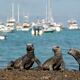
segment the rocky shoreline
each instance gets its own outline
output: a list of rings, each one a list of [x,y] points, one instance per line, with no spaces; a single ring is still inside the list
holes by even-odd
[[[34,48],[33,44],[29,44],[31,43],[27,44],[26,51],[27,49],[27,54],[26,54],[23,56],[19,58],[14,61],[11,61],[9,65],[4,69],[0,69],[0,80],[80,80],[80,71],[75,71],[77,70],[70,71],[65,69],[64,61],[62,56],[61,49],[59,46],[54,46],[52,49],[54,53],[54,56],[45,61],[44,64],[41,64],[41,63],[37,57],[35,56],[34,52]],[[33,67],[34,62],[36,62],[38,66],[39,67],[34,67],[33,69],[32,65]],[[70,53],[74,53],[74,49],[72,52],[71,50],[71,48],[69,52]],[[80,53],[75,50],[76,51],[75,54]],[[79,55],[80,54],[76,55],[79,56]],[[79,58],[78,60],[80,60]]]
[[[69,70],[61,71],[50,71],[36,70],[21,70],[23,71],[17,70],[9,70],[4,69],[0,70],[0,80],[80,80],[80,71],[67,71]]]

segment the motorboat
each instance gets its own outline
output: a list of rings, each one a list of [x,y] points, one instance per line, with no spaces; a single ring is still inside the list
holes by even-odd
[[[6,38],[6,36],[2,35],[0,35],[0,40],[5,40]]]
[[[76,20],[72,19],[71,19],[69,20],[68,21],[68,29],[79,29],[79,27]]]
[[[1,22],[0,25],[0,32],[7,32],[7,28],[4,23]]]
[[[16,23],[15,19],[11,18],[8,20],[7,21],[6,25],[8,32],[11,32],[15,30]]]
[[[34,35],[39,36],[40,34],[40,37],[43,33],[44,32],[43,29],[42,25],[38,23],[34,23],[33,21],[32,26],[31,34]]]
[[[29,31],[30,29],[31,28],[29,23],[25,22],[24,22],[22,26],[22,29],[20,30],[25,31]]]

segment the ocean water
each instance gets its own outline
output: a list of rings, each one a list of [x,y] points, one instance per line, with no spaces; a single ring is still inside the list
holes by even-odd
[[[77,70],[78,70],[78,65],[74,58],[68,54],[67,53],[70,47],[71,48],[75,48],[79,49],[80,47],[80,30],[64,30],[60,32],[46,33],[45,33],[41,36],[33,36],[31,35],[31,31],[27,32],[23,32],[19,31],[11,33],[7,33],[6,36],[7,34],[7,39],[5,40],[0,40],[0,68],[4,68],[8,65],[11,60],[14,60],[23,55],[26,54],[26,44],[29,43],[33,43],[35,48],[35,54],[39,59],[41,62],[42,63],[49,58],[55,54],[52,51],[52,46],[57,45],[59,45],[61,47],[64,60],[66,68],[70,70],[74,69]],[[36,66],[36,64],[32,65],[35,66]]]

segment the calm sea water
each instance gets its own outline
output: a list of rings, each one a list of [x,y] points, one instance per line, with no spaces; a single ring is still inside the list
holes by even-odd
[[[22,32],[18,31],[20,32],[8,33],[7,35],[7,39],[2,41],[0,41],[0,68],[2,68],[6,67],[8,63],[12,60],[14,60],[19,57],[25,54],[26,52],[26,44],[29,43],[33,43],[35,47],[35,53],[36,55],[42,63],[47,59],[51,57],[52,55],[53,57],[52,46],[57,45],[59,45],[62,49],[63,57],[65,62],[66,68],[71,70],[74,69],[78,70],[78,65],[76,61],[75,61],[73,57],[67,54],[69,48],[78,48],[79,50],[80,46],[80,30],[64,30],[60,32],[46,33],[45,33],[41,36],[32,36],[30,31],[28,32]],[[36,65],[35,63],[34,66]]]

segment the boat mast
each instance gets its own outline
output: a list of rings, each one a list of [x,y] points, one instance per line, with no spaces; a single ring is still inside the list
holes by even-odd
[[[12,19],[14,19],[14,4],[12,2]]]
[[[48,20],[48,7],[47,6],[48,6],[46,1],[46,20],[47,22]]]
[[[19,13],[20,7],[18,4],[17,8],[18,6],[18,18],[17,22],[19,23],[19,19],[20,15]]]
[[[53,22],[52,12],[51,1],[51,0],[46,1],[48,2],[48,20],[49,22]]]

